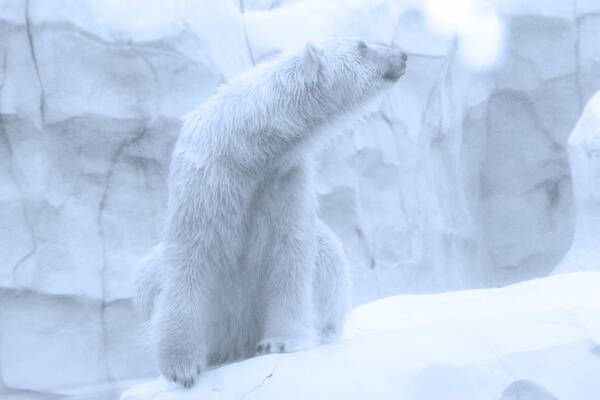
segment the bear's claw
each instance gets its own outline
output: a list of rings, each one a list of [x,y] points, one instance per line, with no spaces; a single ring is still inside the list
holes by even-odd
[[[185,388],[189,388],[194,385],[195,382],[200,373],[201,369],[198,365],[193,372],[187,373],[183,371],[176,373],[171,373],[168,375],[168,379],[175,383],[179,383]]]
[[[291,339],[263,339],[257,344],[256,349],[256,355],[262,355],[267,354],[278,353],[295,352],[303,349],[309,347],[308,345],[298,341]]]
[[[169,380],[173,382],[181,385],[185,388],[189,388],[194,385],[194,384],[203,370],[202,365],[193,365],[185,366],[182,364],[177,362],[166,368],[167,370],[164,376]]]

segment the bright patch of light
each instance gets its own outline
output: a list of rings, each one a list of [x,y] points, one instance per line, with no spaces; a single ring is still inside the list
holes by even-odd
[[[425,0],[425,9],[431,29],[439,31],[445,34],[456,34],[458,41],[458,52],[463,61],[475,67],[484,67],[492,65],[499,57],[502,39],[502,29],[500,21],[494,7],[485,0]]]
[[[456,31],[458,27],[464,25],[468,20],[470,16],[470,12],[474,0],[457,0],[453,1],[443,0],[426,0],[425,5],[425,10],[430,20],[429,22],[433,29],[440,30],[445,33],[452,33]]]

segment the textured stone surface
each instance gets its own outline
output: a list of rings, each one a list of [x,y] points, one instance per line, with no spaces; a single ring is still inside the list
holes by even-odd
[[[571,177],[565,149],[566,139],[587,99],[600,88],[599,7],[595,1],[570,0],[549,7],[546,2],[494,1],[504,34],[499,61],[489,68],[473,68],[462,57],[474,33],[432,30],[428,13],[416,1],[237,1],[167,2],[155,0],[123,2],[116,0],[67,2],[2,0],[0,4],[0,251],[0,268],[0,381],[6,388],[40,390],[133,378],[151,373],[153,367],[150,354],[132,344],[138,330],[130,304],[132,266],[158,241],[165,205],[169,155],[180,126],[179,118],[205,100],[221,82],[276,52],[304,41],[339,35],[394,43],[410,52],[407,74],[371,115],[338,137],[322,155],[318,187],[323,217],[342,238],[351,263],[355,305],[398,293],[421,293],[499,285],[549,273],[570,246],[574,223]],[[53,380],[45,377],[44,371],[62,364]],[[20,357],[29,346],[35,349],[35,357]]]
[[[532,15],[512,16],[507,25],[507,44],[503,65],[494,76],[495,86],[487,101],[483,124],[487,134],[481,171],[482,222],[484,226],[484,235],[495,277],[494,282],[502,283],[543,275],[550,272],[568,248],[572,234],[572,205],[571,184],[565,145],[569,133],[580,112],[581,96],[577,86],[578,72],[576,68],[577,58],[574,49],[577,41],[576,28],[569,19],[556,17],[548,18]]]

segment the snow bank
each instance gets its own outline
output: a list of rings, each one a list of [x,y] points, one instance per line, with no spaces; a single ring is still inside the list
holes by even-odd
[[[600,272],[582,272],[529,281],[500,289],[477,290],[431,295],[396,296],[365,305],[354,310],[345,337],[341,342],[294,354],[272,355],[255,358],[206,372],[194,388],[187,391],[160,379],[137,385],[122,393],[121,400],[248,399],[384,399],[423,400],[508,399],[519,393],[537,394],[543,399],[591,399],[600,398],[600,386],[597,379],[600,373]]]
[[[554,273],[560,273],[584,270],[600,270],[600,91],[588,103],[569,139],[568,146],[570,164],[573,177],[573,188],[576,205],[576,229],[573,244],[564,259],[557,267]]]

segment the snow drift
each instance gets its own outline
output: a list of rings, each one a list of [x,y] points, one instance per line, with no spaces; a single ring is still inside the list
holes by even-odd
[[[576,230],[572,246],[563,260],[557,267],[554,274],[584,270],[600,270],[600,91],[589,102],[571,135],[568,142],[568,148],[570,164],[573,177],[573,186],[576,208]]]
[[[319,347],[299,353],[261,356],[206,372],[190,391],[160,379],[137,385],[123,393],[121,400],[250,399],[383,399],[424,400],[510,399],[519,394],[528,399],[600,399],[598,380],[600,369],[600,272],[580,272],[529,281],[499,289],[474,290],[434,295],[407,295],[388,298],[354,309],[344,340],[339,343]]]

